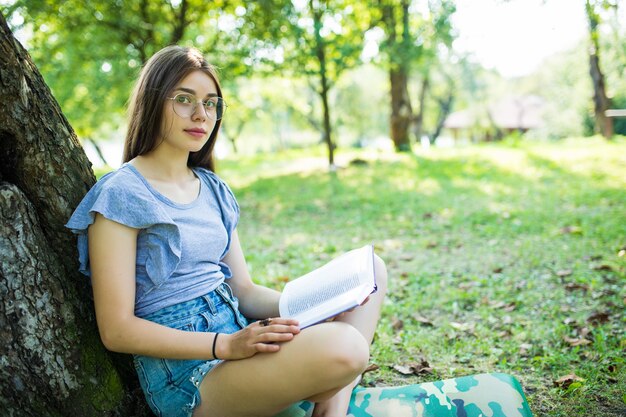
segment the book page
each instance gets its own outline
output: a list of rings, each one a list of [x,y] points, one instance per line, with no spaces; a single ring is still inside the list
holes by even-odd
[[[359,286],[360,282],[359,277],[357,273],[350,273],[339,278],[333,282],[323,282],[313,293],[305,292],[296,292],[290,296],[288,303],[288,308],[289,314],[294,316],[315,306],[323,303],[348,291]]]
[[[318,317],[317,321],[323,320],[331,316],[331,312],[337,313],[356,306],[364,300],[354,301],[356,296],[348,294],[368,294],[376,290],[373,263],[373,247],[369,245],[364,247],[350,251],[334,259],[325,265],[299,278],[288,283],[285,287],[279,303],[280,315],[284,317],[327,315],[326,317]],[[343,296],[343,301],[338,300]]]

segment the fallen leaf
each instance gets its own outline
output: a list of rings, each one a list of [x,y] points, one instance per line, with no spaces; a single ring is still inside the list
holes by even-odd
[[[498,301],[493,303],[490,305],[494,308],[502,308],[507,305],[506,304],[506,303],[502,301]]]
[[[556,272],[556,275],[560,277],[566,277],[572,275],[573,271],[570,269],[566,269],[564,270],[560,270]]]
[[[593,343],[589,340],[581,337],[582,338],[571,338],[565,335],[564,339],[571,347],[582,346],[587,345]]]
[[[519,347],[519,352],[521,356],[527,356],[529,352],[530,348],[531,350],[533,346],[534,345],[526,343],[522,343]]]
[[[403,321],[400,319],[396,317],[394,317],[393,316],[391,325],[393,329],[397,331],[401,330],[404,326]]]
[[[471,281],[466,281],[468,282],[463,282],[459,284],[458,283],[458,288],[465,291],[466,290],[470,289],[476,285],[476,283]]]
[[[567,388],[573,383],[577,381],[584,381],[584,379],[574,374],[568,374],[554,381],[554,386],[563,388]]]
[[[511,312],[511,311],[515,310],[516,306],[516,305],[513,301],[503,308],[503,311],[507,312]]]
[[[562,234],[582,234],[582,228],[578,226],[566,226],[560,229]]]
[[[591,333],[591,330],[587,327],[582,327],[578,332],[580,336],[580,337],[585,338]]]
[[[492,270],[494,271],[491,272],[496,273],[500,273],[504,270],[503,269],[502,267],[498,267]]]
[[[626,255],[626,251],[625,249],[621,249],[618,253],[618,257],[624,257]]]
[[[599,324],[608,322],[610,317],[608,313],[604,312],[596,312],[587,318],[587,322]]]
[[[575,283],[568,283],[565,285],[565,289],[571,291],[578,289],[585,290],[583,291],[587,291],[590,289],[588,285],[587,284]]]
[[[430,249],[435,248],[438,246],[438,243],[433,242],[429,242],[428,244],[427,242],[426,248]]]
[[[512,332],[509,330],[503,330],[505,331],[500,331],[500,332],[496,334],[499,339],[503,339],[512,336]]]
[[[452,327],[457,330],[464,331],[470,330],[472,327],[473,329],[473,325],[467,323],[451,322],[450,323],[451,327]]]
[[[285,283],[290,281],[290,277],[286,276],[278,276],[280,277],[276,277],[276,281],[280,282],[284,282]]]
[[[433,325],[432,321],[423,316],[422,316],[418,314],[415,314],[411,317],[419,323],[428,326],[433,326]]]
[[[434,371],[433,370],[426,359],[422,358],[419,363],[411,363],[410,366],[413,371],[414,374],[419,375],[417,374],[431,373]]]
[[[379,369],[380,368],[377,364],[373,363],[371,364],[369,364],[366,369],[362,372],[362,375],[366,374],[364,373],[375,371]]]
[[[433,214],[429,212],[425,213],[424,213],[422,217],[424,218],[422,219],[429,219],[433,217]]]
[[[592,269],[598,271],[612,271],[613,269],[613,267],[607,264],[598,264],[600,265],[596,265],[592,266]]]
[[[394,365],[393,368],[395,370],[398,372],[403,375],[409,375],[413,374],[413,369],[412,371],[411,367],[404,365]]]

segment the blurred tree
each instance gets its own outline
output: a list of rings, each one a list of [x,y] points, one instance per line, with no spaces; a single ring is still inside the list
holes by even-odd
[[[613,135],[613,120],[604,113],[611,108],[611,102],[606,92],[605,79],[600,67],[600,33],[599,28],[601,21],[600,14],[602,10],[606,10],[612,8],[617,8],[618,0],[586,0],[585,6],[586,14],[588,19],[590,40],[589,55],[590,71],[593,87],[593,98],[596,129],[606,138],[610,140]]]
[[[450,46],[453,38],[453,34],[450,17],[455,11],[455,4],[449,0],[431,0],[425,8],[422,2],[405,0],[374,0],[372,6],[375,13],[371,24],[383,30],[385,36],[380,48],[389,72],[391,103],[390,130],[396,151],[410,151],[410,140],[409,133],[410,127],[414,122],[416,133],[421,136],[423,117],[424,101],[430,85],[430,72],[437,65],[438,49],[442,46]],[[422,74],[421,88],[418,97],[419,109],[415,115],[409,92],[409,81],[412,73],[418,71]],[[445,112],[450,112],[452,96],[441,100],[441,109]]]
[[[291,7],[283,8],[284,13],[278,18],[274,9],[267,9],[276,19],[283,19],[280,24],[282,35],[276,42],[275,50],[280,51],[282,60],[276,63],[279,69],[292,76],[303,76],[311,80],[314,76],[318,81],[310,83],[320,98],[322,109],[321,123],[323,140],[328,147],[328,159],[331,170],[334,166],[334,144],[329,94],[342,72],[358,65],[363,45],[363,34],[366,29],[368,10],[362,2],[351,0],[309,0],[293,2]]]
[[[32,56],[80,137],[96,142],[102,131],[113,131],[122,123],[125,105],[141,66],[153,53],[170,44],[192,44],[204,50],[208,57],[221,68],[226,68],[236,75],[245,72],[247,68],[242,58],[249,52],[250,45],[241,32],[236,29],[243,2],[229,1],[174,0],[161,2],[141,0],[118,1],[94,0],[87,2],[75,0],[18,0],[3,9],[14,30],[19,30],[26,35]]]

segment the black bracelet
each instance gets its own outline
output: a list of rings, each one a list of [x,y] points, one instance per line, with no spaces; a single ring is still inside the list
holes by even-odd
[[[220,333],[215,333],[215,335],[212,346],[212,354],[214,358],[215,359],[219,359],[216,354],[216,342],[218,337]]]

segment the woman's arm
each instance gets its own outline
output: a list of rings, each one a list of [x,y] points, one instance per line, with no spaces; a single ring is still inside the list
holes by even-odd
[[[213,333],[204,333],[188,332],[172,329],[134,316],[135,296],[135,275],[137,230],[107,219],[98,213],[95,222],[88,228],[90,264],[96,316],[101,339],[106,347],[112,351],[178,359],[212,359],[211,352]]]
[[[101,338],[105,346],[112,351],[175,359],[212,359],[212,344],[216,333],[190,332],[172,329],[150,321],[139,318],[134,315],[135,296],[135,275],[137,230],[107,219],[97,213],[95,221],[88,229],[90,264],[97,322]],[[218,338],[216,352],[219,359],[239,359],[249,357],[259,352],[277,352],[281,347],[274,342],[285,342],[291,340],[299,331],[293,320],[279,319],[269,326],[253,324],[234,334],[222,335]]]
[[[232,273],[232,278],[226,282],[231,286],[239,301],[239,309],[246,317],[254,319],[259,319],[279,316],[278,304],[280,296],[280,292],[254,283],[251,278],[248,269],[238,236],[236,229],[231,236],[231,245],[229,250],[223,260],[229,267]]]

